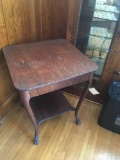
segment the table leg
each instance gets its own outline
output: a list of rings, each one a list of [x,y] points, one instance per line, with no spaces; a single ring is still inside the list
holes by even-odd
[[[80,123],[80,119],[78,115],[79,110],[84,99],[91,84],[92,83],[93,73],[91,73],[90,76],[89,80],[88,80],[86,85],[81,95],[80,94],[80,99],[79,100],[75,111],[76,123],[78,126],[81,122]]]
[[[38,144],[39,143],[38,132],[38,126],[35,118],[31,108],[30,105],[29,100],[30,102],[30,96],[29,91],[20,91],[20,94],[22,102],[26,109],[28,114],[29,115],[31,120],[33,124],[35,129],[35,133],[34,144]]]

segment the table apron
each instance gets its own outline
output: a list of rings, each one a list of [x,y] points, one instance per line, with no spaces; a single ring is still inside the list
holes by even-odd
[[[61,82],[58,81],[58,82],[52,84],[52,83],[48,85],[43,86],[36,89],[35,89],[29,91],[30,97],[34,97],[40,95],[50,92],[60,89],[70,86],[83,82],[88,81],[90,79],[90,75],[93,73],[89,73],[81,76],[75,77],[74,78],[65,80]]]

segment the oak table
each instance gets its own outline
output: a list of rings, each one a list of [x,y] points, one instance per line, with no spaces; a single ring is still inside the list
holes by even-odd
[[[78,116],[78,111],[92,81],[93,73],[97,69],[97,65],[88,58],[71,44],[67,40],[61,39],[55,39],[57,40],[52,40],[32,43],[8,46],[4,48],[3,47],[3,51],[8,67],[14,86],[20,93],[21,99],[23,103],[34,126],[35,132],[34,144],[39,144],[38,131],[38,125],[43,121],[61,114],[71,110],[75,111],[76,123],[80,125],[80,120]],[[59,89],[73,85],[82,82],[87,82],[80,99],[76,108],[72,107]]]

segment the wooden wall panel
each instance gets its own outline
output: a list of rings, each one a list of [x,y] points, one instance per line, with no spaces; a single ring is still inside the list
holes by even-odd
[[[34,7],[35,21],[35,35],[36,41],[41,41],[42,39],[42,25],[41,21],[42,19],[42,15],[41,17],[42,13],[41,0],[37,0],[37,1],[34,0]]]
[[[17,44],[23,42],[37,41],[50,39],[59,38],[65,38],[66,36],[67,24],[68,14],[69,0],[60,0],[62,1],[56,0],[29,0],[10,0],[12,1],[6,0],[2,0],[4,16],[5,18],[6,25],[8,36],[9,44]]]
[[[70,0],[69,2],[69,6],[68,19],[67,28],[66,39],[70,41],[71,41],[71,36],[72,32],[71,34],[73,27],[73,20],[74,10],[75,4],[75,0]]]
[[[14,95],[15,90],[13,86],[12,81],[10,77],[8,69],[3,55],[4,54],[0,53],[0,105],[2,105],[13,93]]]
[[[7,35],[6,30],[6,26],[5,25],[3,12],[1,0],[0,2],[0,49],[6,45],[8,44],[7,37],[7,36],[6,33]]]
[[[7,45],[8,44],[8,40],[7,36],[6,27],[5,23],[4,18],[3,10],[1,0],[0,2],[0,120],[2,119],[9,110],[11,106],[11,104],[13,105],[15,101],[15,100],[12,99],[14,98],[11,98],[15,92],[15,90],[12,83],[8,70],[4,57],[1,51],[1,48]],[[5,106],[5,102],[7,101],[7,103]],[[9,102],[8,100],[9,98]]]
[[[120,33],[120,22],[119,22],[117,30],[114,37],[110,52],[107,60],[106,63],[103,73],[102,78],[102,93],[103,95],[107,93],[106,92],[108,89],[109,85],[112,80],[120,80],[120,75],[119,77],[116,73],[116,71],[120,71],[120,35],[117,33]]]
[[[34,15],[35,14],[31,12],[34,11],[34,4],[32,0],[2,0],[3,10],[3,12],[5,20],[6,26],[8,37],[9,44],[16,44],[28,42],[34,41],[34,27],[32,26],[35,26],[33,19],[34,19],[32,15]],[[33,3],[33,7],[32,5]]]
[[[76,38],[78,29],[79,21],[80,14],[82,2],[84,0],[70,0],[69,5],[69,14],[67,28],[67,33],[66,38],[71,41],[71,43],[75,45],[76,42]]]
[[[68,14],[69,0],[60,0],[62,1],[56,0],[41,0],[42,19],[41,21],[42,25],[42,40],[52,39],[59,38],[66,38],[67,22]]]

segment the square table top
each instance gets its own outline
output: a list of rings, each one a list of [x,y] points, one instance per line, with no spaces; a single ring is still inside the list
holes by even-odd
[[[63,39],[57,39],[55,40],[51,40],[39,42],[29,43],[27,44],[13,45],[3,48],[3,52],[12,78],[13,83],[16,89],[21,90],[30,90],[38,88],[43,86],[57,83],[69,79],[93,72],[98,68],[96,64],[93,62],[68,41]]]

